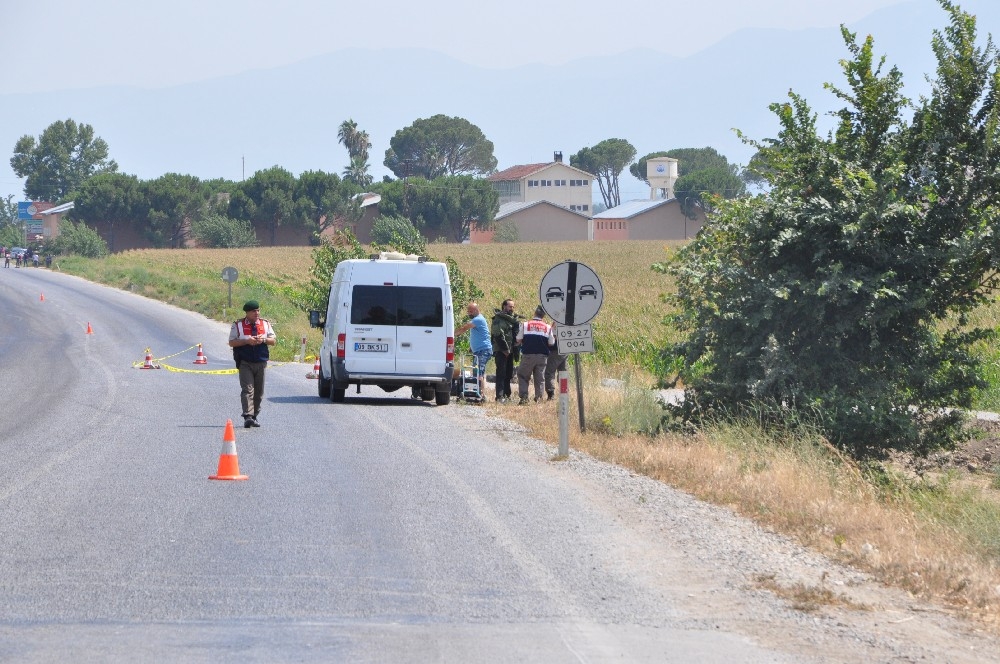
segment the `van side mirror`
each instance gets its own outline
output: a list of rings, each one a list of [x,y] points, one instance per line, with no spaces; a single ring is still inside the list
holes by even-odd
[[[316,310],[308,310],[309,317],[309,321],[310,327],[317,328],[321,328],[321,329],[325,327],[325,321],[321,317],[323,312]]]

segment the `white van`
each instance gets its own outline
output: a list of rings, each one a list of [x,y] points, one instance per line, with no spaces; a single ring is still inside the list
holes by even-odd
[[[437,405],[449,404],[454,368],[454,317],[448,271],[446,264],[396,252],[384,252],[368,260],[356,259],[340,261],[334,272],[325,320],[318,311],[310,311],[310,325],[324,329],[318,380],[319,397],[342,402],[349,385],[376,385],[389,392],[407,386],[424,401],[436,400]]]

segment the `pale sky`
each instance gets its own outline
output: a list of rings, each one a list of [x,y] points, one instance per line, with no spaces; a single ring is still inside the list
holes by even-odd
[[[345,48],[419,47],[437,51],[474,65],[503,68],[535,63],[560,64],[583,57],[616,54],[640,45],[677,56],[687,56],[742,28],[761,27],[786,28],[831,27],[859,20],[874,11],[905,0],[626,0],[619,2],[588,0],[510,0],[488,3],[465,0],[370,0],[366,2],[335,0],[0,0],[0,22],[6,33],[0,44],[0,91],[33,92],[112,85],[158,88],[257,69],[284,65]]]

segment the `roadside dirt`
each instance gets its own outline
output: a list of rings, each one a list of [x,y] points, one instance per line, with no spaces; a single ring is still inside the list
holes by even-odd
[[[923,458],[900,454],[894,455],[891,460],[894,465],[905,473],[922,477],[948,473],[981,485],[985,489],[995,491],[1000,499],[1000,417],[991,413],[983,413],[969,424],[970,439],[951,451],[938,452]]]

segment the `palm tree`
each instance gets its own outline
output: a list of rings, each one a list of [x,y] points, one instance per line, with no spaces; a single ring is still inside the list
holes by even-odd
[[[372,184],[373,178],[368,172],[369,165],[366,159],[359,156],[352,158],[348,167],[344,169],[342,175],[344,179],[366,188]]]
[[[371,146],[371,142],[368,133],[364,131],[359,131],[357,124],[353,119],[349,119],[342,122],[338,130],[338,140],[347,149],[349,156],[352,160],[359,157],[364,161],[368,161],[368,152]]]

